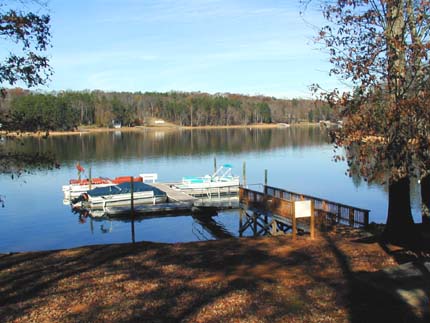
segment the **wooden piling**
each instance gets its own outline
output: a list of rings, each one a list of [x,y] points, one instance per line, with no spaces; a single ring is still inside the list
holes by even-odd
[[[268,175],[267,177],[268,171],[266,168],[264,171],[264,191],[265,197],[264,199],[266,204],[267,198],[267,181]]]
[[[273,235],[277,235],[277,225],[276,220],[272,220],[271,225],[271,234]]]
[[[351,208],[349,210],[349,225],[352,226],[354,225],[354,210],[355,209]]]
[[[134,180],[133,176],[130,176],[130,195],[131,193],[130,206],[131,223],[132,237],[132,242],[135,243],[135,235],[134,216]]]
[[[297,222],[295,214],[295,205],[293,202],[292,207],[292,234],[293,240],[295,240],[297,236]]]
[[[243,235],[243,231],[241,231],[241,229],[243,226],[243,216],[244,210],[241,208],[239,212],[239,217],[240,215],[239,222],[239,237],[242,237]]]
[[[214,174],[217,170],[217,161],[215,156],[214,159]]]
[[[246,161],[244,161],[243,164],[243,186],[246,187]]]
[[[80,163],[78,162],[76,166],[78,170],[78,179],[80,183],[81,180],[81,172]]]
[[[131,216],[134,217],[134,179],[131,175],[130,180],[130,188],[131,200],[130,204],[131,208]]]
[[[92,187],[92,178],[91,171],[91,167],[89,167],[89,188],[91,191]]]
[[[364,226],[367,227],[368,227],[369,223],[369,211],[365,211],[364,214]]]
[[[314,215],[315,209],[315,205],[313,200],[311,200],[311,209],[310,226],[310,235],[311,239],[315,239],[315,213]]]

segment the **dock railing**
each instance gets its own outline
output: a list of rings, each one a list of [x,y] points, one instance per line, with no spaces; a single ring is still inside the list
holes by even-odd
[[[315,213],[318,222],[324,222],[329,221],[355,227],[366,227],[369,223],[369,214],[370,210],[355,207],[312,196],[289,191],[279,188],[260,184],[256,184],[256,186],[262,190],[260,191],[241,186],[239,192],[239,199],[240,203],[250,205],[266,208],[272,212],[287,217],[292,217],[294,210],[294,201],[307,200],[313,200]]]

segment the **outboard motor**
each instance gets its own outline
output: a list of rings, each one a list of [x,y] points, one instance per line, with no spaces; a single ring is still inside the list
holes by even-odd
[[[85,202],[88,201],[89,197],[88,199],[88,194],[86,193],[84,193],[82,194],[76,198],[72,199],[71,201],[74,206],[79,203]]]

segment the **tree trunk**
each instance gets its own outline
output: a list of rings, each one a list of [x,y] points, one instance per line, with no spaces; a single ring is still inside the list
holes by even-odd
[[[421,189],[422,209],[422,222],[425,227],[430,228],[430,174],[427,175],[421,179]]]
[[[389,188],[389,194],[387,222],[383,236],[384,240],[393,243],[398,243],[402,244],[405,243],[409,244],[415,242],[416,235],[414,232],[415,229],[411,211],[410,194],[410,181],[408,177],[405,177],[396,181],[390,181]]]

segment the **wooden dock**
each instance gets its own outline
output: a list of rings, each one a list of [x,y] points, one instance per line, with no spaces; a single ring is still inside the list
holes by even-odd
[[[130,206],[118,207],[108,207],[104,208],[104,214],[114,217],[118,217],[130,215],[132,213],[137,215],[162,214],[170,214],[179,213],[192,212],[194,205],[197,200],[196,198],[176,189],[172,188],[172,186],[166,183],[151,183],[152,186],[166,193],[168,199],[166,203],[148,204],[133,206],[133,213]]]
[[[180,190],[176,189],[172,183],[151,183],[152,186],[166,193],[168,198],[166,203],[149,204],[133,206],[133,213],[137,215],[164,214],[184,213],[188,212],[197,213],[213,212],[222,209],[228,209],[239,208],[239,199],[237,194],[233,196],[231,195],[223,197],[217,198],[208,197],[204,198],[198,198],[190,195]],[[116,207],[105,207],[103,213],[112,217],[121,216],[126,216],[131,214],[131,204],[130,206]]]
[[[198,199],[177,189],[172,188],[172,186],[168,184],[164,183],[151,183],[151,186],[155,187],[161,190],[167,194],[169,201],[187,203],[192,203]]]
[[[282,189],[264,185],[261,191],[253,190],[242,186],[239,191],[239,197],[241,209],[240,224],[240,234],[250,227],[253,231],[254,235],[270,234],[274,235],[287,233],[292,231],[295,226],[300,233],[308,232],[311,225],[309,218],[299,218],[295,219],[295,201],[311,200],[314,207],[313,213],[317,226],[332,224],[341,224],[353,227],[366,227],[369,223],[369,210],[355,207],[307,195],[292,192]]]

